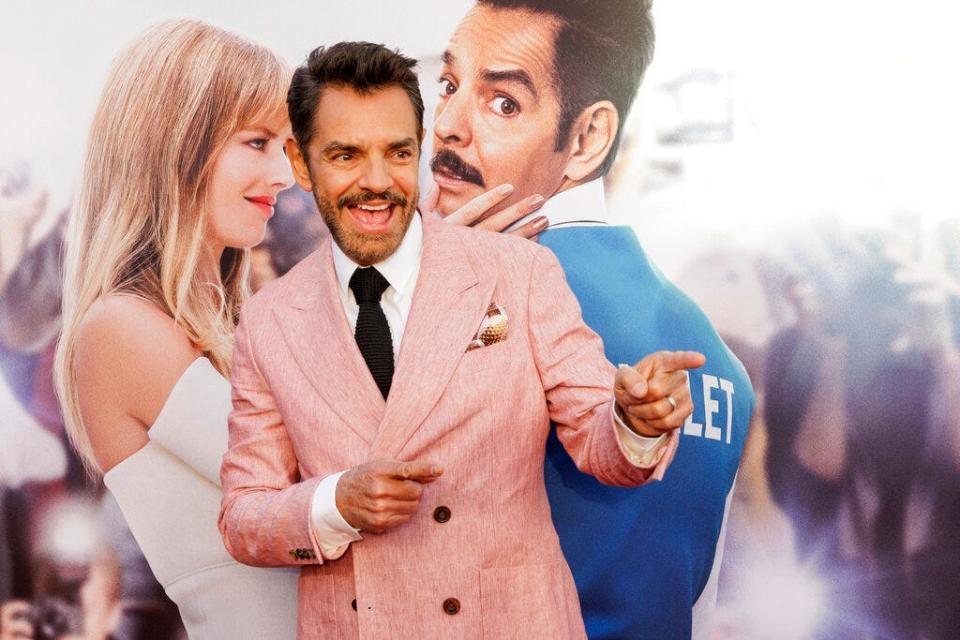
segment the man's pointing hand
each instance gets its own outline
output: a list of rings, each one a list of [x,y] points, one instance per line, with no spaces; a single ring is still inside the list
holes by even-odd
[[[349,469],[338,479],[336,490],[336,506],[343,518],[354,528],[367,532],[379,533],[408,521],[417,508],[423,491],[423,484],[435,481],[443,472],[442,466],[428,462],[416,461],[377,460]]]
[[[637,434],[649,437],[655,437],[679,427],[691,413],[693,407],[687,380],[687,369],[698,368],[707,362],[701,353],[686,351],[660,351],[646,356],[634,366],[620,365],[616,375],[614,389],[616,401],[626,421]]]

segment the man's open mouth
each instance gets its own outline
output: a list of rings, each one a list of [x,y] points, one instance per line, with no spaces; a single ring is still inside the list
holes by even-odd
[[[370,204],[364,203],[355,205],[349,206],[347,208],[355,222],[361,231],[365,233],[378,234],[387,232],[390,228],[390,223],[393,216],[395,204],[387,203]]]
[[[400,195],[387,192],[380,194],[368,193],[363,195],[343,198],[337,203],[343,208],[347,209],[360,230],[365,233],[378,234],[389,232],[393,214],[398,214],[406,205],[406,199]]]

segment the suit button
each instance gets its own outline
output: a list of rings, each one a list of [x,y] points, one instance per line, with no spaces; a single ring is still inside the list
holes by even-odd
[[[457,614],[460,610],[461,605],[458,599],[454,598],[447,598],[443,603],[443,611],[449,615],[453,615]]]
[[[353,599],[351,603],[351,606],[354,611],[357,611],[357,600],[355,599]]]
[[[450,509],[445,506],[439,506],[434,510],[433,515],[436,522],[441,523],[445,523],[450,520],[451,514]]]

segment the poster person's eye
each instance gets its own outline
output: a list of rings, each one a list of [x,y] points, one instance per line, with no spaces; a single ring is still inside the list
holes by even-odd
[[[499,115],[508,117],[516,115],[519,111],[519,105],[511,99],[505,96],[498,96],[487,103],[487,106]]]
[[[441,90],[440,94],[442,98],[456,93],[457,87],[452,81],[444,77],[437,79],[441,85]]]

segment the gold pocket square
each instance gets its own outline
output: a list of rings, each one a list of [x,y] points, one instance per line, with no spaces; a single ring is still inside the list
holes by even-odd
[[[482,320],[479,328],[475,336],[468,345],[466,351],[469,351],[501,342],[506,339],[508,330],[508,320],[506,312],[501,306],[494,302],[491,302]]]

